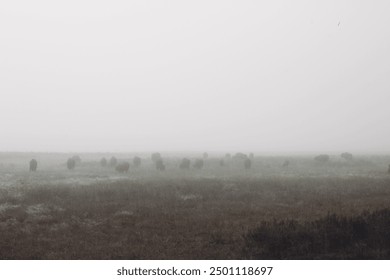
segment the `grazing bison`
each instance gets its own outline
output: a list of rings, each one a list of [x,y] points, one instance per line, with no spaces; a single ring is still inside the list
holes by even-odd
[[[111,167],[115,167],[116,166],[118,162],[116,158],[117,157],[112,156],[109,163]]]
[[[288,167],[290,163],[290,161],[289,160],[285,160],[282,165],[283,168],[288,168]]]
[[[165,166],[163,162],[162,158],[160,158],[156,160],[155,163],[156,169],[161,171],[165,171]]]
[[[103,167],[106,167],[107,165],[107,160],[104,156],[100,161],[100,165]]]
[[[191,161],[189,159],[185,158],[183,158],[179,166],[181,170],[182,169],[189,169],[190,167],[190,165]]]
[[[130,166],[128,162],[122,162],[118,164],[117,164],[115,168],[116,171],[120,173],[124,173],[129,171],[129,168]]]
[[[31,172],[35,172],[37,169],[37,164],[38,166],[37,160],[33,159],[31,159],[31,161],[29,163],[29,171]]]
[[[75,160],[73,158],[69,158],[67,161],[67,167],[69,170],[73,170],[75,168],[76,164]]]
[[[139,167],[141,166],[141,158],[137,156],[135,158],[134,156],[133,162],[134,166],[138,168]]]
[[[80,164],[81,163],[81,159],[79,155],[75,155],[71,158],[75,161],[76,164]]]
[[[348,161],[354,160],[353,159],[353,155],[350,153],[347,152],[343,153],[339,156],[342,156],[340,157]]]
[[[162,158],[160,153],[153,153],[151,156],[152,161],[156,163],[159,159],[163,159]]]
[[[319,155],[314,158],[317,162],[321,163],[325,163],[329,161],[330,158],[329,155],[324,154],[320,154],[322,155]]]
[[[244,166],[246,170],[250,169],[251,168],[252,162],[249,158],[246,158],[244,162]]]
[[[193,167],[200,170],[201,169],[203,168],[204,164],[204,163],[203,159],[196,159],[194,164]]]

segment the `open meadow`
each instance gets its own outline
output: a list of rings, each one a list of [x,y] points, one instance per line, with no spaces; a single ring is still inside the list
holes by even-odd
[[[313,156],[265,156],[257,155],[252,159],[250,168],[245,169],[242,159],[226,158],[224,154],[212,154],[204,158],[204,166],[198,169],[193,167],[194,158],[202,158],[202,154],[162,154],[165,170],[157,170],[149,154],[80,154],[81,160],[72,171],[67,169],[67,160],[73,154],[13,153],[0,153],[0,259],[390,259],[390,176],[387,172],[390,156],[355,156],[350,161],[332,154],[328,162],[315,161]],[[114,155],[120,162],[130,162],[129,171],[121,173],[108,165],[102,167],[100,161],[104,156],[108,160]],[[36,172],[29,172],[29,162],[33,157],[38,161]],[[189,169],[179,167],[184,156],[192,161]],[[139,167],[134,166],[132,159],[138,155],[142,161]]]

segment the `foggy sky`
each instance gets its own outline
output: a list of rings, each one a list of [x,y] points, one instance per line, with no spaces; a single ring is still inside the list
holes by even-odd
[[[315,151],[390,152],[390,5],[388,1],[274,1],[94,1],[90,0],[42,1],[13,0],[0,2],[0,151],[83,151],[87,152],[118,151],[176,151],[193,150],[282,152]]]

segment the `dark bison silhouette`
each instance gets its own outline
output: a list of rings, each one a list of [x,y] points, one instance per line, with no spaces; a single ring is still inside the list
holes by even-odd
[[[162,159],[161,154],[157,152],[158,153],[153,153],[151,156],[152,161],[155,163],[160,159]]]
[[[112,156],[109,163],[111,167],[115,167],[116,166],[118,162],[116,158],[117,157]]]
[[[183,158],[179,166],[181,170],[182,169],[189,169],[190,167],[191,161],[189,159],[185,158]]]
[[[29,163],[29,171],[31,172],[35,172],[37,170],[37,166],[38,166],[37,160],[33,159],[31,159],[31,161]]]
[[[104,156],[100,161],[100,165],[103,167],[106,167],[107,165],[107,160]]]
[[[252,161],[248,158],[247,157],[244,161],[244,166],[246,170],[250,169],[252,165]]]
[[[162,158],[160,158],[156,160],[155,163],[156,169],[161,171],[165,171],[165,166],[163,162]]]
[[[347,152],[343,153],[339,156],[342,156],[340,157],[348,161],[354,160],[353,159],[353,155],[350,153]]]
[[[116,171],[120,173],[125,173],[129,171],[129,168],[130,166],[128,162],[122,162],[118,164],[117,164],[115,168]]]
[[[289,166],[290,162],[289,160],[285,160],[282,165],[283,168],[287,168]]]
[[[135,158],[134,156],[133,163],[135,167],[140,167],[141,165],[141,158],[137,156]]]
[[[321,163],[325,163],[329,161],[330,158],[329,155],[324,154],[320,154],[322,155],[319,155],[314,158],[317,162]]]
[[[76,164],[80,164],[81,162],[81,157],[79,155],[75,155],[71,158],[75,161]]]
[[[73,158],[69,158],[67,161],[67,167],[69,170],[73,170],[75,168],[76,164],[75,160]]]
[[[204,163],[203,159],[196,159],[194,165],[192,166],[196,169],[200,169],[199,170],[203,168],[204,164]]]

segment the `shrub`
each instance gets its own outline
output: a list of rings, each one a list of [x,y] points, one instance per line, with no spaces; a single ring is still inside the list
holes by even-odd
[[[245,258],[254,259],[388,259],[390,256],[390,210],[387,209],[370,213],[365,212],[358,216],[352,217],[344,217],[333,214],[329,214],[325,217],[311,222],[299,223],[295,220],[286,220],[280,221],[262,222],[259,227],[251,231],[245,235],[245,245],[244,252]]]

